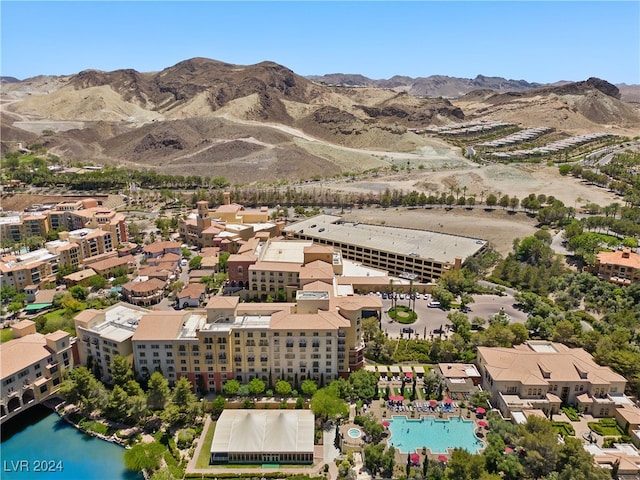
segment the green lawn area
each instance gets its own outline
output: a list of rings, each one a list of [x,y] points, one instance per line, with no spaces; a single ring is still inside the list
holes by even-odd
[[[599,420],[598,422],[589,422],[588,425],[589,428],[596,433],[603,436],[620,436],[624,434],[620,427],[616,423],[615,419],[608,418],[604,418]]]
[[[563,437],[571,436],[575,436],[575,430],[571,424],[567,422],[553,421],[552,424],[555,431]]]
[[[12,339],[13,339],[13,332],[11,328],[6,328],[1,330],[0,339],[0,343],[3,343]]]
[[[207,432],[205,433],[203,443],[201,448],[200,453],[196,462],[196,468],[209,468],[210,453],[210,449],[213,437],[215,430],[216,422],[212,421]]]

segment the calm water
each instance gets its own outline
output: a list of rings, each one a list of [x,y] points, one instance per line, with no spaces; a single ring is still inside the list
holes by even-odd
[[[0,446],[0,478],[25,480],[29,479],[112,480],[139,480],[142,476],[124,469],[124,448],[83,434],[65,422],[56,414],[45,408],[33,407],[18,419],[13,419],[2,427],[2,442]]]
[[[439,420],[432,417],[424,417],[420,419],[409,419],[405,416],[393,416],[390,422],[391,437],[388,442],[403,453],[409,453],[427,446],[433,453],[447,453],[447,449],[457,447],[462,448],[474,454],[484,447],[484,443],[477,438],[474,432],[475,428],[474,422],[455,417],[448,420]]]

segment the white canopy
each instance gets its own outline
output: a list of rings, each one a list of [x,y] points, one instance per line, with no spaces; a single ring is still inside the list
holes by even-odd
[[[213,440],[211,446],[211,453],[240,453],[271,452],[275,453],[300,452],[314,452],[314,417],[313,412],[306,410],[240,410],[224,410],[217,422]]]
[[[389,371],[392,373],[400,373],[401,371],[399,366],[393,365],[389,367]]]

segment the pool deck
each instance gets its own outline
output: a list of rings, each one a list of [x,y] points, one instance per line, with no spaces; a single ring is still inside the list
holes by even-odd
[[[393,416],[406,416],[408,420],[418,420],[422,417],[431,417],[437,420],[447,420],[451,418],[461,418],[467,421],[477,422],[485,417],[479,417],[469,408],[461,408],[456,401],[452,412],[423,412],[414,410],[413,412],[397,412],[389,410],[386,405],[386,401],[380,400],[374,400],[369,406],[366,412],[360,412],[360,414],[372,413],[379,421],[391,420]],[[363,437],[356,439],[350,438],[347,431],[351,428],[361,428],[353,423],[356,409],[352,406],[348,422],[340,426],[340,432],[343,436],[344,446],[353,449],[358,449],[364,447],[364,442]],[[428,449],[419,448],[414,452],[419,454],[421,464],[425,458],[437,461],[439,456],[443,455],[442,453],[433,453]],[[485,436],[487,429],[475,425],[474,432],[479,440],[486,444]],[[396,448],[396,465],[405,465],[407,460],[407,453],[402,453]],[[391,432],[387,432],[386,437],[383,441],[388,441]],[[402,405],[406,405],[413,403],[406,399]],[[452,448],[445,455],[449,457]],[[425,400],[416,400],[419,402],[425,402]],[[483,447],[480,451],[484,451]]]

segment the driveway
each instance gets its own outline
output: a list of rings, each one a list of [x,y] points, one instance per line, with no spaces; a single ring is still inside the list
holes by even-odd
[[[429,300],[420,299],[415,301],[415,310],[418,316],[417,320],[411,325],[401,324],[391,319],[386,312],[392,307],[392,300],[382,300],[383,310],[381,321],[381,328],[391,338],[407,338],[407,334],[402,332],[402,328],[410,327],[414,330],[414,338],[431,338],[435,335],[434,330],[443,328],[443,337],[449,336],[451,332],[447,327],[450,323],[447,317],[448,314],[457,310],[453,309],[448,311],[438,308],[428,308]],[[514,306],[516,302],[513,295],[514,291],[509,291],[504,296],[492,295],[473,295],[474,303],[469,304],[467,315],[470,321],[475,317],[480,317],[488,320],[491,316],[502,311],[511,317],[511,323],[524,323],[527,319],[527,313],[517,310]],[[409,305],[408,300],[398,300],[397,305]]]

